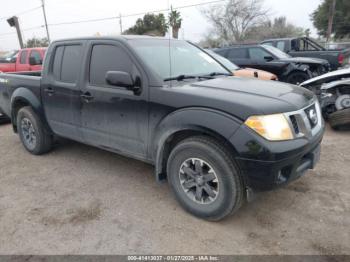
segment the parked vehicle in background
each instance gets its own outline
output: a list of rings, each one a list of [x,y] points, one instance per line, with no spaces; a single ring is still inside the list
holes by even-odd
[[[321,93],[321,89],[322,85],[336,81],[344,79],[350,78],[350,68],[345,68],[343,69],[338,70],[330,72],[329,72],[320,76],[310,79],[300,84],[300,86],[301,86],[308,89],[314,93],[319,97]]]
[[[328,119],[331,126],[336,129],[346,126],[350,126],[350,78],[348,79],[340,80],[325,84],[321,88],[321,103],[324,115]]]
[[[5,58],[2,62],[0,60],[0,72],[10,72],[33,71],[40,71],[42,68],[42,64],[46,50],[46,48],[28,48],[20,50],[17,53],[14,52],[11,56]]]
[[[266,71],[256,69],[252,68],[241,68],[222,56],[218,54],[211,50],[206,49],[205,51],[232,72],[234,76],[243,77],[253,78],[257,78],[263,80],[270,80],[277,81],[278,77],[275,75]]]
[[[326,59],[330,64],[332,70],[336,70],[349,64],[350,53],[350,49],[339,49],[341,50],[327,49],[316,42],[306,37],[301,37],[299,38],[292,38],[272,39],[263,41],[261,44],[273,46],[290,55],[294,57],[308,57]]]
[[[327,73],[327,74],[311,79],[301,84],[301,86],[308,89],[317,94],[321,104],[323,114],[325,118],[329,120],[330,125],[335,129],[350,124],[350,68],[347,68]]]
[[[6,123],[10,122],[10,118],[4,114],[1,110],[0,108],[0,124]]]
[[[167,179],[179,203],[193,215],[210,220],[218,220],[238,210],[246,198],[251,199],[252,191],[269,190],[285,185],[301,176],[309,169],[314,168],[319,159],[324,126],[318,101],[313,93],[303,88],[274,81],[263,81],[255,79],[233,77],[232,73],[200,48],[185,41],[151,37],[126,35],[113,38],[95,37],[57,41],[51,44],[44,62],[44,71],[35,72],[0,74],[0,105],[6,114],[11,115],[13,127],[28,152],[38,155],[51,151],[54,136],[61,136],[117,153],[136,158],[154,165],[157,180]]]
[[[242,67],[256,68],[270,72],[276,75],[280,81],[295,84],[299,84],[310,78],[323,74],[329,71],[329,64],[326,60],[313,58],[294,58],[274,47],[263,45],[245,45],[241,46],[235,46],[217,49],[212,50],[232,62]]]

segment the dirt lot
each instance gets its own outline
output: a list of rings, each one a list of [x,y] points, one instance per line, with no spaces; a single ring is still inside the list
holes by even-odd
[[[308,172],[307,175],[285,188],[277,191],[261,194],[254,202],[244,206],[236,215],[218,223],[205,222],[185,213],[178,205],[170,193],[167,184],[157,184],[153,176],[153,168],[147,164],[73,142],[66,142],[55,149],[52,153],[39,157],[32,156],[23,149],[17,136],[13,134],[10,125],[1,125],[0,130],[0,254],[133,254],[138,253],[185,254],[350,254],[350,131],[337,133],[328,129],[323,144],[322,159],[316,170]]]

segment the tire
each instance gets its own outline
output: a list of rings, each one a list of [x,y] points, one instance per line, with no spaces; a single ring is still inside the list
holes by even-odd
[[[244,187],[241,177],[229,151],[219,142],[209,137],[203,136],[197,136],[186,139],[175,146],[170,154],[167,165],[168,182],[176,198],[184,209],[197,217],[212,221],[218,221],[238,210],[242,206]],[[200,175],[192,173],[198,171],[196,165],[201,165],[201,173],[206,175],[199,180]],[[198,187],[201,187],[202,197],[197,199],[195,195],[198,191]],[[208,180],[208,174],[215,178],[211,181],[207,182],[202,185],[203,181]],[[189,173],[186,166],[192,169],[191,177],[187,175],[184,170]],[[212,197],[209,197],[207,189],[210,185]],[[196,183],[193,177],[196,177]],[[185,185],[188,186],[185,190]]]
[[[298,85],[307,80],[311,78],[309,76],[308,74],[304,72],[297,71],[295,72],[291,72],[293,73],[289,74],[286,80],[287,83]]]
[[[17,125],[18,133],[20,137],[22,143],[26,150],[32,154],[36,155],[40,155],[46,153],[51,150],[53,142],[52,136],[37,115],[32,109],[31,107],[23,107],[18,111],[17,118]]]
[[[338,129],[347,125],[350,125],[350,108],[346,109],[345,109],[338,111],[337,111],[329,115],[328,119],[330,124],[333,129]]]

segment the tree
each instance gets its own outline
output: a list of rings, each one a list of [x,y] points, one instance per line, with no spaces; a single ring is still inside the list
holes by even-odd
[[[147,14],[145,15],[144,15],[143,19],[137,19],[136,24],[132,27],[123,32],[123,34],[129,34],[144,35],[146,34],[160,36],[165,36],[166,32],[167,32],[168,26],[166,22],[165,16],[162,14],[154,15],[156,14]]]
[[[341,39],[350,36],[350,0],[337,0],[335,10],[333,26],[332,34],[334,34],[334,39]],[[325,37],[327,36],[328,22],[330,11],[331,5],[332,7],[333,0],[324,0],[318,7],[311,15],[311,19],[318,32],[319,35]]]
[[[305,31],[303,28],[299,27],[287,22],[287,18],[282,16],[274,19],[273,21],[268,21],[258,26],[250,28],[247,32],[246,37],[247,40],[252,40],[259,41],[270,38],[276,38],[295,37],[302,36],[306,35],[309,31]]]
[[[49,43],[48,39],[46,37],[44,38],[38,38],[34,37],[32,38],[27,40],[25,46],[26,48],[41,47],[48,47]]]
[[[172,28],[172,33],[173,37],[177,39],[178,38],[178,34],[179,30],[181,27],[182,19],[180,14],[181,13],[171,8],[171,12],[169,14],[169,18],[168,16],[169,22],[169,24]]]
[[[226,5],[218,5],[202,11],[209,21],[213,26],[215,30],[217,35],[221,38],[231,43],[235,41],[241,42],[245,40],[246,38],[247,31],[254,27],[256,27],[266,22],[268,18],[269,10],[264,8],[263,7],[264,0],[229,0]]]

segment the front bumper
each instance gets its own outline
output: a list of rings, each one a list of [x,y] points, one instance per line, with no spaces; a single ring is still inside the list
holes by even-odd
[[[289,141],[274,142],[268,141],[259,136],[243,124],[231,139],[231,143],[235,146],[237,153],[236,161],[239,166],[244,178],[246,186],[254,191],[264,191],[273,189],[285,185],[303,175],[309,169],[313,169],[319,160],[321,144],[324,132],[324,128],[323,124],[319,132],[312,137],[308,138],[304,137]]]

